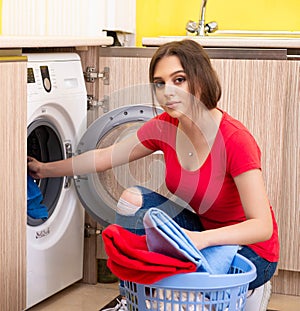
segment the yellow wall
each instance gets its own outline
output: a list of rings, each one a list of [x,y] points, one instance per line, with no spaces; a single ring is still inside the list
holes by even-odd
[[[206,10],[206,22],[217,20],[220,30],[273,30],[300,31],[300,0],[254,0],[250,1],[232,0],[208,0]],[[141,45],[141,41],[142,37],[151,37],[167,35],[186,35],[185,27],[187,20],[193,20],[198,21],[202,0],[190,0],[186,1],[178,0],[136,0],[136,8],[137,16],[136,20],[137,38],[137,45]]]

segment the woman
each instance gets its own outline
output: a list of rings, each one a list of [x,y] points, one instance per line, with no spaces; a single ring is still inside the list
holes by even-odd
[[[255,307],[251,309],[251,298],[248,299],[246,310],[264,310],[265,306],[257,307],[268,302],[269,295],[264,299],[263,294],[276,268],[279,255],[279,248],[277,226],[274,215],[267,196],[261,170],[260,151],[253,137],[242,124],[217,107],[221,94],[220,83],[207,55],[201,46],[193,40],[185,40],[178,42],[171,42],[160,47],[154,55],[150,64],[149,77],[154,95],[163,109],[163,113],[147,122],[131,137],[107,148],[91,151],[73,158],[51,163],[41,163],[29,157],[28,168],[33,178],[55,177],[65,175],[79,175],[85,173],[100,172],[115,166],[144,157],[158,150],[163,150],[166,167],[166,184],[169,190],[192,207],[193,212],[150,190],[138,186],[125,190],[119,201],[116,222],[139,234],[143,234],[142,218],[146,209],[156,206],[167,212],[179,225],[183,227],[198,249],[215,245],[236,244],[241,245],[239,252],[253,262],[257,269],[257,277],[249,286],[250,290],[256,289],[252,295]]]

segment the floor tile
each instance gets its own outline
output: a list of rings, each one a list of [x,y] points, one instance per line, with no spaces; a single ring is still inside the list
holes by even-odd
[[[90,285],[81,283],[77,283],[51,297],[37,305],[29,309],[31,311],[71,311],[99,311],[102,307],[108,303],[115,297],[119,294],[118,287],[118,283],[108,284],[102,284],[98,283],[95,285]]]

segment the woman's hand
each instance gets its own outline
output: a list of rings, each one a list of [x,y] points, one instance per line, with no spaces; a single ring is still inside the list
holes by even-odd
[[[200,231],[202,232],[196,231],[192,231],[182,228],[182,229],[185,233],[191,240],[194,244],[197,249],[200,250],[209,246],[206,240],[206,238],[205,236],[207,232],[205,231]]]
[[[27,162],[28,172],[30,176],[36,179],[40,179],[44,178],[42,171],[43,171],[42,166],[43,168],[43,163],[39,161],[32,157],[27,156]]]

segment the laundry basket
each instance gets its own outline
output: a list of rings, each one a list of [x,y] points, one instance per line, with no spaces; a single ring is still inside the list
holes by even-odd
[[[145,285],[129,281],[124,281],[127,301],[127,307],[129,311],[145,311],[149,310],[166,311],[238,311],[244,310],[249,283],[256,278],[256,269],[252,262],[237,253],[232,263],[228,274],[213,275],[203,272],[197,272],[174,275],[161,280],[153,284]]]

